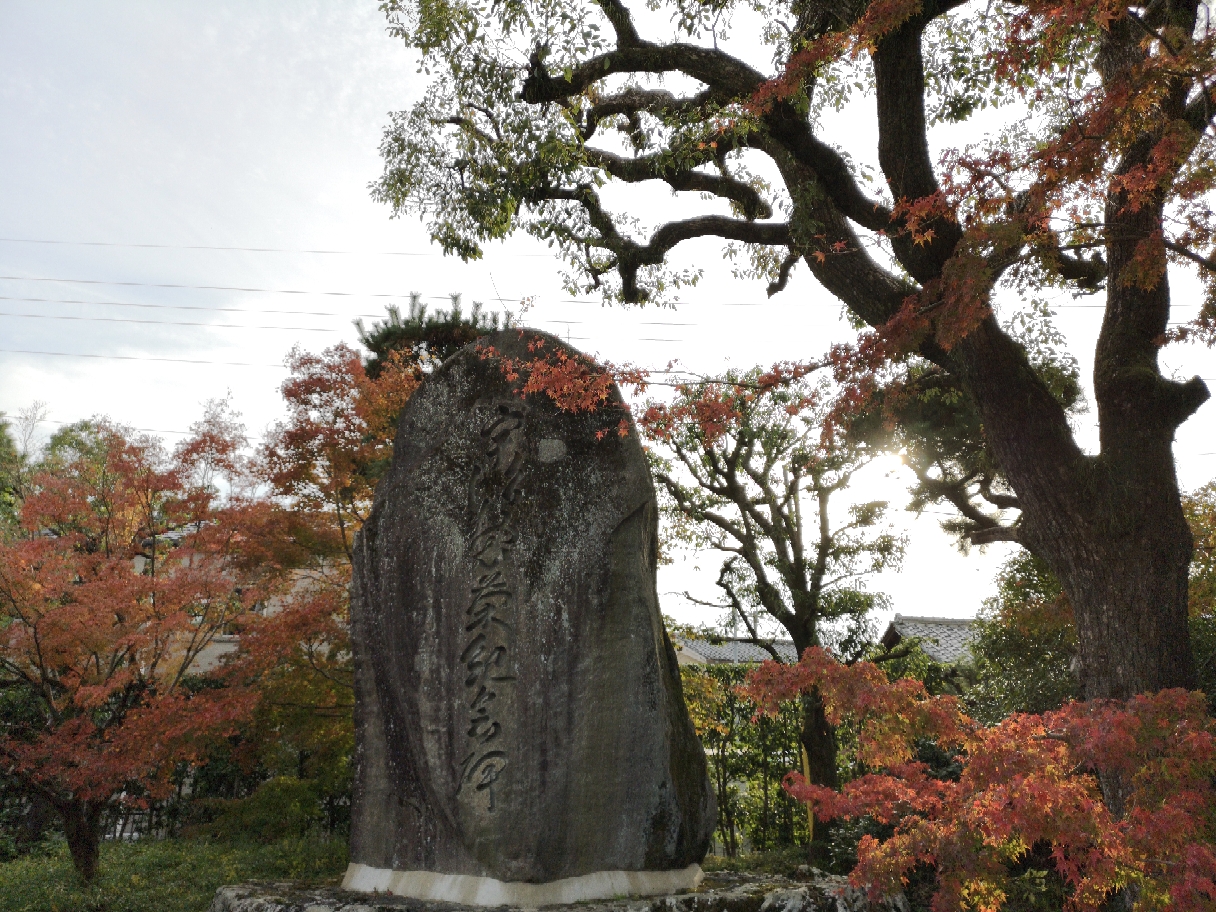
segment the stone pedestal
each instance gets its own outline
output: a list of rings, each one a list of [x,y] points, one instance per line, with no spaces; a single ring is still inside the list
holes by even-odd
[[[676,893],[693,889],[702,881],[703,875],[699,864],[683,869],[655,871],[605,871],[540,883],[505,882],[492,878],[421,871],[397,872],[351,864],[343,881],[342,889],[363,892],[381,893],[427,901],[445,902],[469,906],[506,906],[526,908],[607,900],[624,896],[648,896]]]
[[[569,908],[569,912],[909,912],[909,904],[902,894],[872,903],[864,892],[848,885],[846,878],[817,874],[794,880],[777,875],[709,874],[697,890],[656,896],[646,899],[621,894],[608,900],[585,902]],[[289,884],[246,884],[219,888],[209,912],[412,912],[478,912],[466,906],[387,895],[358,893],[331,887],[311,887]],[[504,905],[508,908],[535,908],[539,906]]]

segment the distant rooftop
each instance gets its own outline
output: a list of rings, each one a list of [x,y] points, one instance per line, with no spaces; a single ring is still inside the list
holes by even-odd
[[[915,616],[906,616],[896,613],[880,641],[885,648],[891,649],[904,639],[920,638],[923,651],[932,659],[942,664],[951,665],[967,658],[971,641],[974,637],[974,618],[965,619]]]
[[[711,640],[677,635],[672,638],[680,664],[749,664],[758,663],[773,658],[767,650],[746,639],[724,637]],[[774,640],[773,645],[784,663],[796,663],[798,656],[791,640]]]

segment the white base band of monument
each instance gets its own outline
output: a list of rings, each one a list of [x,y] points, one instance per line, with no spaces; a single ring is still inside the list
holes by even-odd
[[[694,864],[683,869],[659,871],[604,871],[542,883],[505,882],[489,877],[421,871],[397,871],[350,863],[341,886],[345,889],[362,892],[380,892],[414,899],[482,906],[513,906],[529,908],[629,896],[643,896],[672,893],[697,887],[704,875],[699,865]]]

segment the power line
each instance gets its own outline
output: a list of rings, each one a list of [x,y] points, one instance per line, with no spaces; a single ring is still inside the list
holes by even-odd
[[[131,427],[130,430],[148,433],[170,434],[188,436],[191,431]],[[37,419],[38,423],[50,423],[65,426],[79,423],[90,419],[79,419],[76,421],[66,421],[43,418]]]
[[[66,278],[0,275],[0,280],[115,286],[200,290],[235,291],[240,292],[331,296],[377,298],[407,298],[409,293],[364,293],[340,291],[318,291],[291,289],[273,289],[231,286],[199,285],[172,283],[157,283]]]
[[[167,289],[231,291],[237,292],[277,294],[332,296],[363,298],[409,298],[411,293],[356,292],[342,291],[326,291],[295,289],[275,289],[235,286],[199,285],[180,283],[160,283],[35,276],[0,275],[0,280],[28,282],[39,282],[128,287],[162,288]],[[593,304],[598,302],[591,300],[560,299],[557,303]],[[451,296],[431,296],[437,300],[447,300]]]
[[[302,249],[207,245],[187,245],[85,241],[74,241],[22,238],[0,238],[0,242],[39,245],[107,247],[139,249],[157,249],[258,252],[335,255],[365,255],[418,257],[443,255],[436,251],[365,251],[314,249]],[[507,256],[534,258],[555,256],[548,253],[514,253]]]
[[[106,322],[170,326],[184,326],[257,330],[308,331],[334,333],[342,330],[325,327],[308,327],[274,326],[220,323],[214,323],[199,321],[170,321],[127,318],[16,313],[0,311],[0,317],[11,317],[75,321]]]
[[[69,357],[99,359],[195,364],[270,368],[287,369],[285,365],[193,359],[168,358],[149,356],[133,356],[59,352],[1,348],[0,353],[25,354],[44,356]]]
[[[55,303],[85,305],[131,307],[154,309],[164,309],[225,312],[340,317],[364,317],[374,319],[384,317],[385,313],[373,314],[346,314],[335,312],[319,312],[282,309],[249,308],[194,305],[177,305],[153,303],[109,301],[92,301],[86,300],[25,297],[0,295],[0,300],[39,303]]]

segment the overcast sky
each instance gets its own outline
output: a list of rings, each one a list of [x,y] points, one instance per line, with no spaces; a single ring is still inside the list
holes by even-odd
[[[760,285],[733,281],[714,245],[691,248],[682,255],[709,272],[677,310],[623,310],[572,301],[560,286],[559,265],[543,248],[522,238],[497,247],[473,266],[437,256],[417,221],[391,221],[387,209],[371,202],[366,187],[381,171],[377,147],[389,111],[408,107],[426,86],[409,53],[386,35],[376,2],[22,2],[5,0],[0,9],[0,407],[10,415],[37,399],[48,404],[47,430],[98,413],[161,433],[171,445],[200,413],[203,401],[230,393],[255,437],[279,415],[283,357],[294,344],[316,350],[340,341],[356,342],[353,317],[374,318],[415,290],[440,306],[453,291],[495,307],[536,296],[530,321],[610,360],[659,367],[674,358],[701,372],[816,355],[847,334],[836,303],[802,272],[771,302]],[[963,557],[955,552],[930,515],[917,520],[897,511],[914,540],[904,572],[876,581],[903,614],[971,615],[988,592],[1005,547]],[[1184,486],[1194,488],[1216,475],[1215,407],[1209,402],[1178,434],[1179,469]],[[1063,298],[1059,320],[1088,373],[1101,310]],[[664,573],[659,588],[711,593],[716,563],[691,559]],[[877,467],[858,496],[906,502],[893,463]],[[1165,359],[1170,369],[1216,377],[1210,352],[1171,349]],[[1181,280],[1174,295],[1183,318],[1194,313],[1195,287]],[[663,610],[692,621],[698,616],[670,595]],[[858,121],[850,134],[868,136],[868,121]]]

